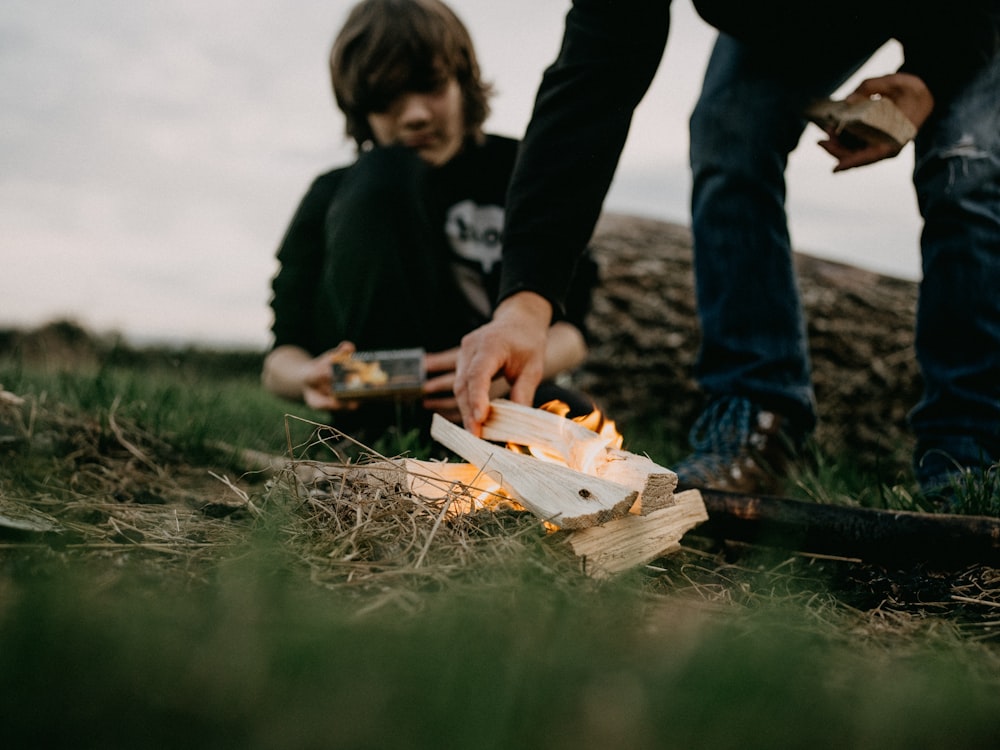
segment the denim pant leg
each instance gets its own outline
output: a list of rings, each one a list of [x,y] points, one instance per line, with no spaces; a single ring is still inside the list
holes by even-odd
[[[936,112],[917,137],[914,182],[924,226],[921,240],[923,273],[917,314],[916,349],[926,389],[922,400],[911,413],[910,420],[918,442],[915,457],[916,476],[925,487],[934,485],[941,475],[961,466],[976,467],[1000,461],[1000,56],[996,58],[942,110]]]
[[[794,269],[785,209],[785,173],[788,155],[798,142],[806,124],[802,112],[811,99],[827,95],[851,75],[874,50],[849,50],[849,60],[839,61],[828,56],[812,65],[797,65],[791,74],[789,62],[754,52],[729,36],[719,35],[709,63],[702,92],[691,119],[692,219],[696,289],[702,338],[696,374],[703,390],[712,395],[740,395],[786,415],[799,433],[811,431],[816,421],[805,325]]]

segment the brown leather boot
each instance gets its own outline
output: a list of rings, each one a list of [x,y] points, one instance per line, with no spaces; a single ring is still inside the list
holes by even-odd
[[[747,494],[779,494],[789,465],[797,453],[796,442],[790,437],[788,420],[781,415],[758,407],[747,399],[740,397],[720,397],[712,402],[699,417],[692,429],[689,438],[694,451],[675,467],[680,488],[707,488]]]

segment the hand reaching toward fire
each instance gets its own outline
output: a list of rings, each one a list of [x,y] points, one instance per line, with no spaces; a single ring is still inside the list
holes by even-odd
[[[476,436],[480,435],[483,422],[488,417],[491,381],[500,373],[511,385],[510,399],[517,403],[530,405],[535,391],[543,376],[548,332],[552,314],[551,304],[541,296],[531,292],[521,292],[507,298],[497,307],[492,321],[466,335],[463,339],[457,362],[454,390],[465,427]]]
[[[453,395],[457,376],[456,371],[460,349],[456,347],[442,352],[426,353],[425,358],[425,367],[428,377],[423,386],[423,407],[429,411],[439,414],[453,423],[462,423],[462,417],[457,398]],[[489,399],[503,398],[509,391],[509,386],[503,378],[496,378],[490,383]]]
[[[855,91],[846,97],[845,101],[852,103],[875,97],[883,96],[892,100],[906,117],[919,130],[932,112],[934,105],[934,98],[920,77],[903,72],[864,80]],[[895,157],[903,147],[886,141],[870,142],[861,145],[845,142],[837,133],[828,131],[828,139],[818,142],[820,146],[838,160],[833,172],[841,171],[874,163],[883,159]]]

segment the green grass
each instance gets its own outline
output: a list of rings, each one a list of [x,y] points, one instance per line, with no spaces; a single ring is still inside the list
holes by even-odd
[[[505,532],[460,535],[457,549],[413,565],[414,550],[373,552],[356,579],[343,574],[342,540],[311,510],[292,482],[237,474],[237,465],[211,445],[222,441],[241,448],[278,451],[308,441],[314,415],[264,395],[257,382],[256,359],[232,357],[225,366],[204,353],[164,353],[146,359],[126,351],[69,369],[0,358],[0,384],[37,407],[30,440],[0,455],[0,507],[28,504],[55,517],[72,532],[58,535],[0,530],[0,725],[5,747],[141,748],[842,748],[993,747],[1000,733],[1000,646],[994,604],[959,606],[929,598],[919,576],[926,571],[861,570],[849,562],[789,558],[785,552],[745,551],[736,560],[699,547],[606,583],[582,576],[553,541],[522,519]],[[191,473],[227,475],[250,498],[248,509],[217,517],[197,512],[190,493],[225,494],[219,482],[186,488],[188,501],[145,506],[106,493],[124,479],[158,492]],[[831,463],[810,481],[826,497],[854,491],[859,480]],[[669,454],[671,436],[642,436],[636,449]],[[146,467],[123,447],[123,438],[156,465]],[[155,535],[159,524],[175,536],[173,544]],[[898,593],[903,581],[915,580],[916,592]]]
[[[392,607],[361,615],[355,598],[311,587],[280,565],[281,553],[258,540],[213,571],[209,582],[180,588],[120,571],[113,580],[86,569],[51,578],[9,582],[0,613],[0,707],[7,747],[415,747],[509,748],[807,747],[838,748],[989,747],[999,732],[996,664],[946,628],[893,639],[816,626],[807,609],[779,604],[721,613],[671,599],[650,601],[634,579],[597,589],[548,580],[529,568],[500,586],[462,587],[423,598],[415,613]]]

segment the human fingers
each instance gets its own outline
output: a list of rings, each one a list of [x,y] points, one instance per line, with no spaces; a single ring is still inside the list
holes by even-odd
[[[489,407],[489,391],[491,382],[494,376],[504,368],[504,353],[490,338],[488,326],[469,333],[464,337],[457,361],[454,391],[465,428],[475,435],[480,435],[482,425],[488,415]]]
[[[534,395],[541,380],[543,368],[540,361],[534,359],[525,363],[514,377],[508,379],[511,383],[510,399],[516,403],[529,406],[533,403]]]
[[[496,375],[501,374],[512,384],[519,382],[517,396],[526,403],[531,402],[526,392],[533,391],[540,379],[548,330],[552,314],[552,305],[548,300],[533,292],[524,291],[508,297],[498,305],[492,321],[463,337],[457,365],[455,391],[466,428],[478,435],[489,411],[489,397],[491,382]]]
[[[427,410],[440,415],[452,422],[457,423],[462,423],[462,417],[457,401],[454,397],[425,398],[422,402],[422,406]]]
[[[339,399],[333,395],[332,380],[333,380],[332,365],[337,362],[343,362],[350,358],[357,349],[351,341],[343,341],[338,346],[323,353],[309,362],[305,373],[303,389],[303,401],[312,408],[325,411],[355,410],[358,406],[357,401]]]
[[[847,102],[853,103],[875,98],[884,97],[890,99],[918,131],[932,112],[935,104],[933,95],[922,79],[909,73],[895,73],[888,75],[866,79],[849,95],[845,98]]]
[[[838,172],[874,163],[884,159],[896,156],[900,150],[897,146],[883,142],[878,142],[867,144],[859,148],[845,145],[841,140],[834,136],[824,141],[820,141],[819,145],[838,160],[833,171]]]
[[[450,394],[454,392],[454,387],[456,376],[455,371],[450,371],[427,379],[422,386],[422,392],[427,395],[440,394],[446,393]]]
[[[429,352],[425,354],[424,359],[425,368],[428,373],[449,372],[454,372],[457,365],[458,355],[460,350],[458,346],[450,349],[439,352]]]
[[[329,350],[318,358],[326,361],[327,363],[342,362],[350,358],[356,351],[356,346],[352,341],[341,341],[334,349]]]
[[[303,397],[304,402],[310,407],[319,411],[351,411],[358,408],[361,403],[356,400],[347,400],[334,397],[331,393],[322,391],[314,388],[307,387],[304,391]]]

